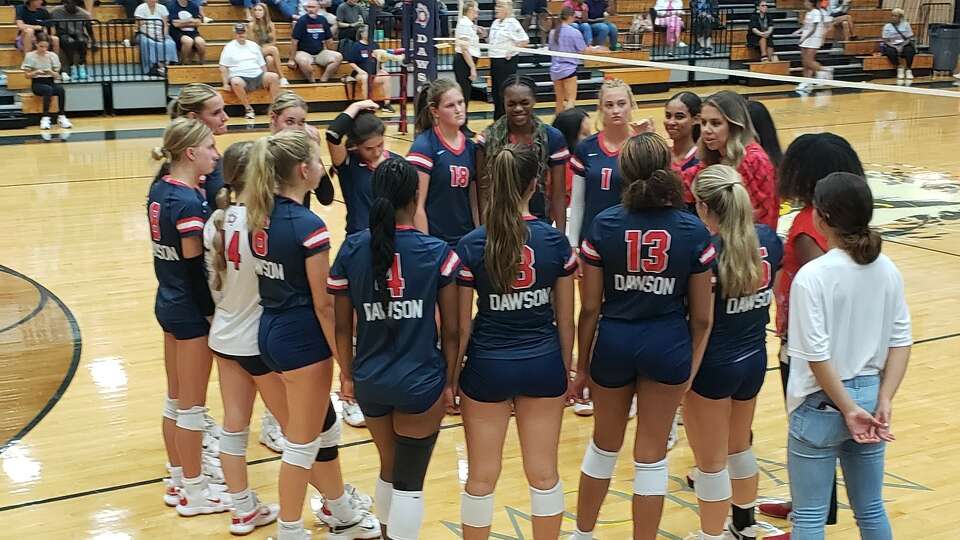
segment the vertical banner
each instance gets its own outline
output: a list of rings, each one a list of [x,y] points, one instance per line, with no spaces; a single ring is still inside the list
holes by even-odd
[[[426,84],[437,78],[437,52],[434,40],[438,26],[437,13],[437,0],[411,0],[412,40],[412,58],[414,66],[414,87],[416,94]]]

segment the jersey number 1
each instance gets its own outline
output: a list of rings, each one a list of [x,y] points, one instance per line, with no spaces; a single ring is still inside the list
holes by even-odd
[[[391,298],[402,298],[405,287],[405,280],[402,275],[400,257],[398,253],[395,253],[392,265],[387,274],[386,284]]]
[[[624,235],[627,246],[627,271],[633,273],[642,271],[648,273],[660,273],[667,269],[671,239],[669,232],[662,230],[650,230],[645,232],[638,230],[627,230]],[[641,247],[648,247],[648,257],[641,257]]]
[[[613,172],[611,168],[605,168],[607,167],[601,169],[601,190],[608,191],[611,189],[612,173]]]

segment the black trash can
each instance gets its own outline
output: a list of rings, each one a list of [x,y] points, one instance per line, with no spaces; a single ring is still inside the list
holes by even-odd
[[[930,49],[933,55],[933,71],[946,71],[953,72],[957,64],[958,58],[960,55],[960,24],[931,24],[929,27],[930,45]]]

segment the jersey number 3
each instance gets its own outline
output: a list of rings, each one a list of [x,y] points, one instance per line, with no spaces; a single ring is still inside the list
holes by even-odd
[[[627,246],[627,271],[633,273],[642,271],[649,273],[660,273],[667,269],[671,239],[670,233],[664,230],[650,230],[645,232],[638,230],[627,230],[624,235]],[[641,257],[641,247],[648,247],[647,257]]]
[[[464,166],[450,165],[450,177],[451,187],[458,188],[465,188],[469,186],[470,169]]]

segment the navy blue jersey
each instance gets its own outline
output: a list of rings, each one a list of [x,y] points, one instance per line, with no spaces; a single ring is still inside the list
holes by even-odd
[[[266,309],[281,310],[304,306],[314,306],[306,271],[305,259],[313,255],[330,249],[329,233],[322,219],[296,201],[277,195],[274,199],[274,207],[266,229],[250,232],[250,243],[255,259],[255,271],[257,275],[262,306]]]
[[[369,227],[369,213],[373,203],[372,185],[371,181],[374,168],[364,162],[353,152],[348,152],[345,162],[336,167],[337,174],[347,211],[346,222],[346,231],[348,235],[361,231]],[[384,159],[401,157],[391,152],[385,152]]]
[[[470,205],[469,188],[476,178],[476,144],[458,132],[461,142],[458,148],[449,146],[435,127],[418,135],[412,145],[407,158],[418,170],[431,176],[425,206],[430,234],[451,244],[456,244],[462,237],[475,228],[474,220]]]
[[[445,362],[437,346],[436,306],[439,289],[452,283],[459,261],[458,257],[445,242],[422,233],[412,227],[396,227],[394,263],[388,274],[386,296],[377,288],[370,247],[371,235],[368,229],[349,236],[341,248],[331,269],[327,285],[329,293],[349,295],[357,316],[357,343],[353,371],[354,381],[388,389],[402,388],[419,389],[435,383],[434,379],[445,372]]]
[[[222,170],[222,159],[218,159],[214,170],[209,174],[205,175],[204,179],[201,185],[203,190],[211,212],[217,208],[216,197],[220,189],[224,187],[225,183]]]
[[[297,41],[297,47],[298,51],[304,51],[314,56],[324,50],[326,41],[332,39],[332,32],[328,21],[322,16],[313,16],[309,14],[304,14],[297,21],[292,30],[291,37]]]
[[[548,156],[547,169],[543,171],[546,175],[553,166],[566,164],[570,156],[565,137],[559,130],[549,125],[545,125],[548,144]],[[546,176],[541,176],[537,181],[537,189],[530,200],[529,207],[531,213],[542,219],[549,219],[548,210],[548,202],[549,196],[545,194],[546,186]],[[485,132],[477,136],[477,143],[482,147],[485,143]],[[511,134],[509,144],[518,142]],[[561,177],[553,181],[565,181],[565,177]]]
[[[379,48],[376,42],[365,43],[350,40],[346,42],[343,53],[344,62],[356,64],[361,70],[366,72],[371,75],[376,74],[378,63],[372,52]]]
[[[608,152],[603,144],[604,136],[602,132],[590,136],[580,142],[576,147],[570,162],[573,173],[585,179],[584,207],[580,238],[576,239],[579,243],[588,231],[593,218],[602,211],[621,202],[622,188],[622,181],[618,161],[620,153],[619,149],[612,153]]]
[[[602,212],[595,217],[581,245],[581,256],[584,262],[603,269],[604,281],[604,297],[602,312],[604,317],[631,321],[656,318],[674,314],[686,315],[685,302],[688,290],[688,281],[691,275],[709,270],[716,255],[708,230],[697,217],[683,210],[669,208],[645,209],[640,212],[629,212],[621,205],[616,205]]]
[[[469,351],[470,358],[488,356],[493,352],[499,360],[523,360],[556,352],[560,348],[551,294],[557,280],[573,273],[577,265],[577,260],[564,234],[534,216],[527,216],[529,233],[516,280],[511,291],[497,294],[493,289],[486,270],[484,255],[487,234],[486,227],[482,226],[468,234],[459,243],[456,249],[461,261],[458,284],[476,288],[478,311],[472,329]]]
[[[184,32],[189,33],[197,33],[197,27],[191,27],[179,28],[175,27],[173,23],[180,20],[201,19],[200,10],[200,4],[193,1],[195,0],[188,0],[187,6],[181,6],[177,0],[174,0],[166,4],[169,15],[170,31],[175,34]]]
[[[147,204],[147,215],[151,235],[155,274],[158,281],[157,306],[198,305],[206,316],[212,313],[212,303],[208,287],[198,282],[189,270],[188,264],[184,262],[181,239],[189,237],[202,237],[204,224],[211,213],[203,192],[169,176],[165,176],[161,179],[154,181],[150,187]]]
[[[703,360],[703,365],[725,365],[737,362],[747,358],[756,353],[765,346],[766,325],[770,322],[769,307],[773,300],[773,278],[780,266],[783,254],[783,245],[776,232],[762,224],[756,226],[762,260],[763,284],[756,293],[738,298],[728,298],[721,289],[719,278],[715,290],[715,305],[714,322],[707,348]],[[712,239],[719,253],[724,248],[718,236]]]

